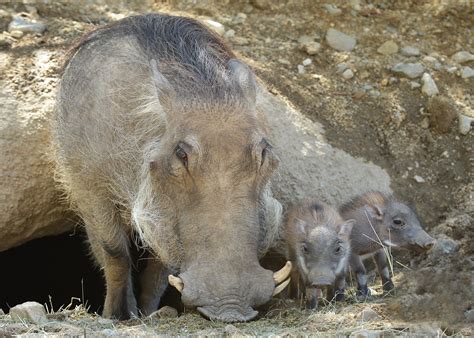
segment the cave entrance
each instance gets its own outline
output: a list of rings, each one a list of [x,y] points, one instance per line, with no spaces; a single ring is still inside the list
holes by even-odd
[[[73,305],[81,304],[82,299],[91,313],[101,313],[105,296],[105,285],[101,272],[90,256],[85,234],[76,232],[57,236],[46,237],[34,240],[22,245],[0,253],[0,306],[6,314],[15,305],[28,301],[35,301],[55,310],[68,305],[73,301]],[[179,294],[172,288],[168,288],[160,305],[170,305],[182,310],[182,305],[179,300]]]

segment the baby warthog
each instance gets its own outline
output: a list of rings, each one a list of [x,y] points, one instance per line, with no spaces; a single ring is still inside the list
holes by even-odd
[[[392,195],[371,191],[352,200],[341,207],[340,212],[345,219],[355,219],[356,223],[351,234],[351,246],[352,250],[349,262],[352,270],[356,274],[357,284],[357,293],[359,298],[365,298],[368,294],[366,271],[362,259],[366,256],[374,256],[379,273],[381,277],[384,291],[389,291],[394,288],[387,262],[386,247],[390,246],[419,251],[429,250],[434,245],[435,241],[431,236],[424,231],[416,214],[410,207],[398,200]]]
[[[316,308],[318,299],[322,294],[323,289],[327,289],[327,298],[332,301],[336,290],[344,290],[345,282],[345,272],[350,254],[350,242],[349,237],[354,223],[353,219],[345,222],[336,210],[324,203],[316,200],[306,200],[301,204],[294,207],[290,210],[285,228],[285,237],[287,244],[289,258],[293,262],[292,279],[290,290],[290,296],[300,299],[305,297],[308,308]]]
[[[140,313],[148,314],[157,309],[160,298],[169,282],[181,292],[184,306],[196,309],[208,318],[230,322],[250,320],[258,314],[254,308],[265,303],[289,283],[290,262],[276,274],[260,266],[259,259],[273,244],[278,235],[282,210],[281,204],[272,197],[270,178],[278,165],[278,160],[268,140],[262,112],[256,109],[256,83],[251,69],[236,57],[217,35],[195,20],[167,15],[151,14],[127,18],[87,34],[71,51],[62,76],[54,135],[59,176],[74,208],[83,219],[93,254],[104,273],[107,288],[103,316],[124,319]],[[134,244],[134,239],[154,254],[157,259],[149,260],[141,279],[141,293],[137,304],[132,283],[130,246]]]

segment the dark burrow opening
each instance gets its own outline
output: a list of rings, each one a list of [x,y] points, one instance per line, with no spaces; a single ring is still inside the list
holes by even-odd
[[[105,286],[101,272],[90,256],[88,245],[85,240],[85,234],[75,233],[37,239],[15,248],[0,253],[0,307],[6,313],[15,305],[28,301],[34,301],[46,305],[48,309],[57,310],[70,304],[76,305],[82,302],[87,305],[91,313],[101,313],[105,296]],[[181,306],[177,292],[170,287],[166,292],[160,305],[171,305],[181,310]],[[135,270],[140,269],[142,264],[138,264]]]

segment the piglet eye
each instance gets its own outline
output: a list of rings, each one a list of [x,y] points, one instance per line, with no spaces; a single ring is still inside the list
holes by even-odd
[[[340,243],[337,243],[335,248],[335,252],[336,254],[340,254],[342,251],[342,247]]]
[[[179,146],[176,149],[175,153],[177,157],[183,164],[186,168],[188,165],[188,157],[186,152]]]
[[[397,219],[393,219],[393,223],[398,226],[403,226],[404,224],[403,220],[396,218]]]

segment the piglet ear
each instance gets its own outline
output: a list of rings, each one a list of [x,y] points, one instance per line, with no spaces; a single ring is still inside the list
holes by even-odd
[[[375,219],[379,221],[382,221],[383,219],[383,210],[377,205],[365,205],[365,209],[367,213],[367,214],[370,218]]]
[[[295,225],[298,233],[299,233],[306,236],[307,233],[306,224],[305,222],[299,219],[295,219]]]
[[[256,84],[254,75],[251,69],[244,63],[236,59],[231,59],[228,64],[230,75],[232,80],[241,88],[242,92],[248,101],[250,105],[255,105],[256,99]]]
[[[173,87],[168,80],[163,74],[160,70],[160,66],[157,60],[151,59],[149,62],[150,69],[156,95],[158,99],[160,105],[161,111],[164,114],[165,109],[170,107],[174,93]],[[166,116],[163,116],[165,119],[166,121]]]
[[[349,220],[348,220],[341,225],[340,226],[339,232],[338,234],[340,238],[345,240],[349,240],[354,224],[355,226],[356,220],[352,219],[351,219]]]

